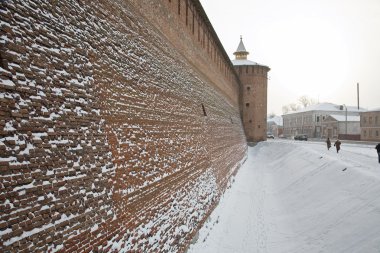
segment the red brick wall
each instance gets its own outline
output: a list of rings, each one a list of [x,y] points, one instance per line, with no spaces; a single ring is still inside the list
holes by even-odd
[[[242,101],[241,99],[242,107],[243,123],[247,140],[255,142],[266,140],[267,126],[267,76],[269,69],[268,67],[259,65],[245,65],[239,66],[234,66],[240,78],[242,85]]]
[[[172,5],[176,0],[153,2],[160,7],[142,12],[138,1],[77,1],[7,0],[0,3],[1,36],[0,41],[0,218],[0,252],[90,252],[106,252],[123,250],[127,252],[184,251],[192,237],[217,202],[229,179],[243,161],[246,154],[246,144],[238,108],[238,82],[213,33],[214,53],[202,53],[206,48],[195,39],[191,29],[186,32],[179,25],[187,26],[184,20],[166,24],[165,29],[158,25],[158,21],[166,22],[166,14],[178,15]]]

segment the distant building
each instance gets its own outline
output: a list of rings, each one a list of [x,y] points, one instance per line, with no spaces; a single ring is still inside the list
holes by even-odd
[[[380,141],[380,108],[375,109],[364,112],[361,112],[360,115],[361,137],[361,140],[374,141]]]
[[[248,141],[256,142],[266,140],[267,126],[267,74],[270,70],[270,68],[247,59],[248,52],[245,48],[241,37],[236,53],[234,51],[235,58],[232,62],[238,75],[242,85],[241,90],[241,111],[243,124],[247,140]]]
[[[350,116],[340,115],[333,114],[328,116],[323,120],[322,125],[322,138],[328,138],[326,137],[334,138],[356,140],[360,140],[360,116]]]
[[[283,115],[284,133],[284,137],[290,137],[299,134],[305,134],[312,138],[323,138],[323,122],[328,116],[333,115],[346,115],[346,107],[340,105],[329,103],[321,103],[312,105],[294,112]],[[364,112],[365,110],[361,108],[358,111],[358,108],[353,106],[347,106],[347,116],[359,116],[359,112]]]
[[[271,118],[268,118],[267,121],[267,132],[272,134],[276,137],[279,137],[283,135],[283,120],[281,116],[275,116]]]

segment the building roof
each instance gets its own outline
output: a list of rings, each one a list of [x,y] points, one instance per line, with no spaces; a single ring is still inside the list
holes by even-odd
[[[250,52],[246,51],[244,44],[242,40],[242,35],[240,38],[240,42],[238,46],[237,51],[236,50],[233,54],[235,55],[235,60],[247,60],[247,56],[249,53]]]
[[[336,120],[340,122],[345,122],[346,120],[346,116],[344,115],[331,114],[330,116]],[[360,122],[360,116],[349,116],[348,114],[347,118],[347,122]]]
[[[319,103],[317,104],[311,105],[305,108],[302,108],[298,110],[293,112],[289,112],[288,114],[292,114],[296,113],[312,111],[345,111],[345,107],[343,105],[343,110],[341,110],[341,105],[339,105],[331,103]],[[367,111],[363,108],[361,108],[358,110],[356,106],[347,106],[347,111],[352,112],[364,112]]]
[[[268,117],[267,122],[273,122],[277,125],[279,126],[283,126],[283,120],[282,116],[275,116],[271,118],[269,118]]]
[[[235,53],[237,52],[241,52],[248,53],[246,49],[242,40],[242,35],[240,38],[240,42],[237,49]]]
[[[249,60],[242,60],[236,59],[238,60],[234,59],[236,60],[232,60],[232,62],[234,66],[245,65],[261,65],[257,63]]]
[[[231,61],[234,66],[250,66],[254,65],[257,66],[270,67],[254,62],[247,59],[247,56],[249,53],[246,49],[242,40],[242,37],[240,37],[240,42],[236,51],[235,53],[234,51],[235,59]]]
[[[380,107],[377,108],[369,109],[368,112],[380,112]]]

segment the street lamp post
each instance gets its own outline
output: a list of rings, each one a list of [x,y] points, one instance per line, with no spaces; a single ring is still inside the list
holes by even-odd
[[[343,110],[343,105],[345,108],[345,134],[347,139],[347,106],[344,104],[340,106],[340,109]]]
[[[324,131],[323,127],[323,123],[321,120],[320,134],[320,136],[318,137],[323,138],[324,136],[324,132],[322,131]],[[323,119],[323,117],[321,114],[321,119]]]
[[[345,108],[345,133],[347,139],[347,107],[344,103],[343,105]]]

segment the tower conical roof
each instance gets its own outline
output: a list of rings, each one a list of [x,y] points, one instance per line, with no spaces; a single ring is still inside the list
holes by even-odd
[[[240,42],[237,49],[235,53],[238,52],[247,52],[248,53],[246,50],[246,49],[242,40],[242,35],[240,38]]]
[[[240,42],[236,51],[235,53],[234,51],[235,59],[238,60],[246,60],[247,58],[247,54],[248,56],[249,52],[247,52],[242,39],[242,36],[240,36]]]
[[[240,41],[237,49],[236,52],[232,53],[235,55],[235,58],[232,62],[234,66],[249,65],[256,65],[265,66],[249,60],[248,61],[247,56],[249,53],[246,49],[243,42],[242,37],[241,35],[240,37]]]

